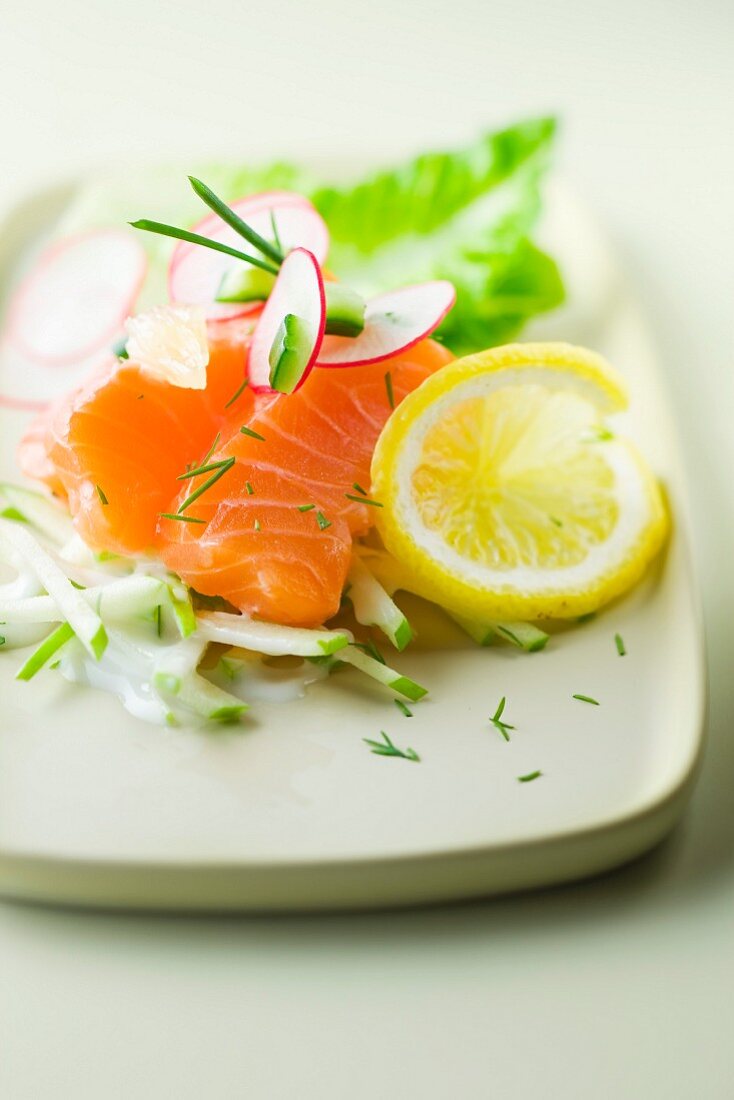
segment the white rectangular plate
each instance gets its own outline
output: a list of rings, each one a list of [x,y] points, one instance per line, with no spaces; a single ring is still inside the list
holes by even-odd
[[[410,720],[401,716],[391,699],[346,672],[313,687],[304,701],[253,708],[255,717],[241,728],[204,731],[156,728],[138,723],[113,699],[45,674],[29,685],[14,682],[18,655],[0,653],[0,891],[12,896],[79,904],[192,909],[293,909],[404,904],[495,893],[576,878],[614,866],[645,851],[666,835],[683,808],[700,754],[705,700],[702,633],[687,549],[686,510],[676,444],[652,342],[592,223],[561,191],[555,193],[547,233],[566,262],[574,304],[531,332],[594,345],[628,376],[634,403],[622,429],[637,437],[667,486],[676,525],[664,562],[638,591],[593,621],[557,635],[543,654],[527,655],[505,647],[404,653],[400,666],[432,690]],[[0,280],[9,279],[20,245],[28,248],[39,225],[61,213],[69,191],[41,193],[27,209],[7,215],[15,239],[0,226]],[[13,448],[29,414],[0,406],[0,473],[14,478]],[[361,740],[384,731],[421,754],[420,764],[372,755]],[[517,728],[507,745],[487,721],[504,694],[507,720]],[[575,701],[574,692],[598,698],[598,708]],[[619,658],[613,640],[619,631],[629,654]],[[543,777],[525,785],[517,778],[537,768]]]

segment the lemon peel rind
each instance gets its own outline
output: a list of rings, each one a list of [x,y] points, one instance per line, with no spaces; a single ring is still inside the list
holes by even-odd
[[[400,563],[409,577],[411,590],[459,613],[496,619],[526,619],[571,618],[594,611],[627,591],[639,581],[667,538],[669,522],[659,487],[632,446],[622,441],[613,444],[617,454],[626,458],[626,474],[638,477],[634,486],[639,498],[633,515],[627,507],[613,538],[613,556],[609,557],[610,542],[606,542],[577,566],[555,570],[496,570],[469,564],[444,544],[435,533],[423,528],[424,541],[415,540],[399,510],[379,518],[378,525],[385,547]],[[595,564],[604,555],[607,559],[604,567],[595,570]],[[455,558],[461,562],[461,576],[456,566]]]
[[[600,356],[567,344],[514,344],[455,361],[430,378],[401,404],[386,425],[374,453],[372,479],[373,493],[387,504],[376,521],[385,546],[410,576],[410,589],[461,614],[500,619],[570,618],[596,610],[637,584],[666,539],[669,523],[659,487],[634,447],[625,441],[605,442],[603,454],[626,493],[622,518],[613,535],[574,567],[547,570],[527,568],[502,571],[468,561],[420,522],[411,503],[410,476],[425,436],[447,407],[472,396],[488,394],[508,385],[539,383],[548,388],[575,392],[593,402],[600,412],[617,412],[627,406],[626,390],[616,373]]]
[[[491,377],[493,382],[484,384],[483,392],[488,393],[510,384],[539,384],[560,390],[573,389],[593,403],[601,414],[608,415],[624,411],[628,404],[627,388],[621,377],[600,355],[574,345],[556,342],[547,344],[535,343],[506,345],[454,361],[441,368],[404,399],[389,419],[377,444],[373,458],[373,475],[380,462],[380,455],[387,445],[402,434],[401,428],[412,423],[444,394],[454,390],[454,384],[468,383],[475,377]]]

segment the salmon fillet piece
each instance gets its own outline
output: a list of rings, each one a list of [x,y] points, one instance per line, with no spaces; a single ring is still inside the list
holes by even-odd
[[[245,377],[247,348],[240,335],[211,344],[206,390],[185,389],[148,376],[132,362],[117,361],[32,425],[19,447],[19,461],[24,472],[42,480],[58,494],[66,495],[77,531],[91,548],[125,554],[145,553],[154,550],[159,513],[168,509],[181,484],[176,480],[189,463],[198,464],[219,434],[226,439],[235,425],[251,415],[254,400],[246,389],[231,407],[226,407]]]
[[[285,624],[310,626],[323,623],[338,610],[351,556],[352,537],[366,533],[373,521],[374,507],[347,498],[360,495],[354,484],[369,492],[370,465],[375,443],[392,410],[385,375],[389,371],[394,405],[452,357],[449,352],[434,341],[425,341],[398,357],[376,364],[345,369],[316,368],[296,394],[258,397],[246,427],[262,439],[238,431],[213,455],[213,460],[235,459],[234,466],[185,511],[188,516],[205,522],[197,524],[160,519],[158,548],[166,565],[200,593],[223,596],[245,613]],[[192,488],[187,483],[169,510],[175,512]]]

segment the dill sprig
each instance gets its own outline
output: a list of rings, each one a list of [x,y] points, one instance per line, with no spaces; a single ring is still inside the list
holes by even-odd
[[[393,701],[395,705],[401,712],[404,716],[409,718],[413,716],[413,712],[409,708],[402,700],[395,698]]]
[[[277,248],[281,254],[284,254],[284,250],[277,227],[274,210],[273,212],[272,208],[269,212],[273,239]]]
[[[363,737],[363,741],[369,746],[372,753],[379,755],[402,758],[414,762],[419,762],[421,757],[411,748],[407,748],[403,750],[396,746],[384,731],[380,731],[383,741],[368,739]]]
[[[308,512],[315,509],[316,505],[312,503],[297,506],[297,510],[303,513]]]
[[[383,665],[387,665],[384,657],[372,639],[369,639],[366,643],[360,642],[354,642],[350,643],[353,647],[358,649]]]
[[[356,495],[356,494],[345,493],[345,497],[351,501],[380,508],[383,507],[383,503],[365,496]]]
[[[354,482],[353,485],[354,490],[362,496],[366,497],[368,494],[366,490],[358,483]]]
[[[246,376],[242,383],[235,393],[224,406],[225,410],[229,408],[237,401],[249,384],[249,380]]]
[[[505,741],[509,742],[510,738],[507,731],[515,729],[514,725],[509,724],[501,720],[506,704],[506,697],[503,696],[500,701],[496,709],[494,716],[490,718],[490,722],[501,734]]]
[[[284,258],[282,251],[254,230],[233,210],[225,203],[202,181],[192,176],[188,176],[190,183],[197,196],[227,224],[265,256],[269,257],[278,266],[283,262]]]
[[[619,656],[625,656],[627,652],[622,636],[617,632],[614,637],[616,649]]]
[[[525,775],[517,777],[519,782],[524,783],[530,782],[540,777],[543,773],[539,770],[535,770],[535,771],[528,773]]]
[[[228,463],[233,461],[233,459],[222,459],[196,467],[190,467],[182,474],[177,476],[177,480],[190,480],[197,476],[216,470],[220,469]]]
[[[254,495],[255,490],[251,482],[246,480],[245,486],[247,495]]]
[[[332,525],[332,522],[325,517],[323,513],[319,510],[316,514],[317,523],[320,530],[325,530]]]
[[[234,466],[236,459],[232,456],[222,462],[214,472],[185,499],[178,509],[180,515],[204,493],[209,489]]]
[[[582,694],[577,693],[572,696],[574,699],[590,704],[598,706],[600,705],[599,701],[589,696]]]
[[[242,426],[240,429],[241,433],[249,437],[256,439],[260,441],[265,441],[265,437],[259,433],[252,429],[246,426]]]
[[[243,261],[277,276],[279,268],[268,262],[219,242],[196,233],[163,223],[147,219],[140,219],[129,223],[131,227],[156,234],[178,239],[196,245],[203,246]]]
[[[205,524],[206,520],[198,518],[179,514],[165,513],[163,512],[159,514],[161,518],[190,523],[201,524]]]
[[[393,411],[395,407],[393,385],[391,373],[388,369],[384,376],[385,386],[389,405]]]
[[[201,463],[202,466],[207,463],[214,453],[219,443],[222,434],[218,431],[210,448]]]
[[[96,486],[96,491],[101,502],[103,506],[107,506],[109,503],[108,498],[98,483]]]

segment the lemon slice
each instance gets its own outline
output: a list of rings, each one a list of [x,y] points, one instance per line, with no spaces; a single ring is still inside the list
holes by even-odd
[[[668,526],[659,486],[632,444],[614,437],[603,424],[605,416],[625,409],[627,399],[623,381],[602,358],[584,349],[560,343],[507,345],[458,360],[441,369],[401,403],[379,437],[372,464],[372,491],[382,504],[375,517],[384,545],[410,575],[410,588],[461,615],[499,620],[575,617],[595,610],[634,585],[662,545]]]

